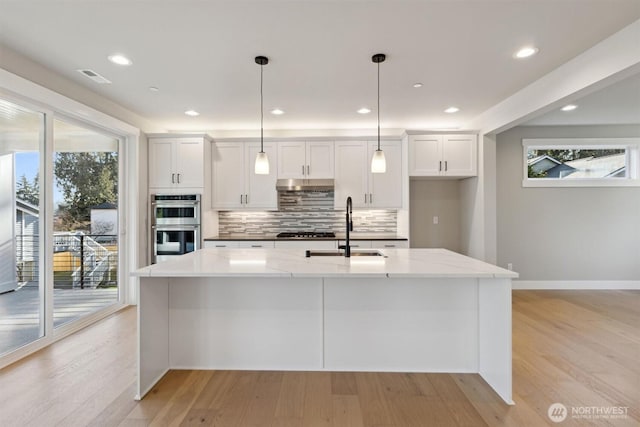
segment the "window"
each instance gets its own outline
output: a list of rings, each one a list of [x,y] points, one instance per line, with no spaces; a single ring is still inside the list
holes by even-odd
[[[566,139],[523,139],[523,187],[553,187],[624,186],[640,186],[640,182],[638,170],[640,145],[640,138]]]

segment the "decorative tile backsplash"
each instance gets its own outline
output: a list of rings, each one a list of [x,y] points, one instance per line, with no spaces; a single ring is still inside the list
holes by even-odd
[[[322,231],[345,232],[345,210],[340,211],[316,209],[312,210],[268,211],[219,211],[219,235],[238,233],[259,236],[275,234],[284,231]],[[375,232],[390,233],[397,233],[397,210],[353,210],[354,231],[371,233]]]
[[[278,196],[278,211],[219,211],[219,234],[244,234],[253,235],[257,237],[275,234],[285,231],[293,232],[298,231],[322,231],[345,232],[345,210],[334,210],[334,190],[324,190],[322,191],[279,191]],[[353,210],[354,231],[367,232],[397,233],[397,210]]]

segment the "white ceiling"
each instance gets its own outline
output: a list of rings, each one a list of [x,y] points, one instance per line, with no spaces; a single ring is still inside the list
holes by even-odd
[[[0,0],[0,43],[66,77],[114,101],[167,130],[238,130],[259,128],[259,66],[254,63],[255,55],[267,55],[271,61],[264,69],[265,111],[278,107],[286,111],[281,117],[265,113],[265,129],[340,129],[375,128],[376,70],[370,55],[380,52],[388,55],[381,67],[381,127],[415,129],[462,127],[479,114],[640,17],[640,0],[421,1],[389,0],[378,1],[278,0],[246,1],[163,0],[147,1],[115,0],[64,1],[60,0]],[[511,54],[527,43],[536,45],[541,52],[526,60],[515,60]],[[75,70],[83,68],[93,69],[114,83],[98,86]],[[119,67],[107,61],[108,54],[123,53],[134,61],[130,68]],[[367,105],[374,113],[362,117],[354,111]],[[443,110],[453,104],[461,109],[458,114],[445,114]],[[189,108],[202,113],[193,119],[182,114]],[[148,86],[158,86],[160,92],[149,92]],[[421,89],[412,88],[414,82],[424,83]]]
[[[585,96],[566,103],[578,106],[575,110],[565,112],[557,109],[529,121],[523,125],[607,125],[640,124],[640,73]]]

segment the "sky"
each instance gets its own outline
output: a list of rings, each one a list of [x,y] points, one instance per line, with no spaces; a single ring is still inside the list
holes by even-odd
[[[34,178],[38,172],[39,168],[39,159],[40,157],[38,152],[15,152],[15,164],[16,182],[24,175],[30,183]],[[58,206],[64,199],[61,190],[56,186],[54,190],[54,206]]]

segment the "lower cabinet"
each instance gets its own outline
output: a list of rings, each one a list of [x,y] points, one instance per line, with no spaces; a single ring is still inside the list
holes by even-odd
[[[409,248],[408,240],[351,240],[350,243],[351,248],[375,249],[396,248]],[[340,246],[345,245],[345,240],[339,240],[338,243]]]
[[[262,240],[253,241],[243,240],[233,241],[219,240],[209,240],[204,242],[203,248],[274,248],[274,241]]]
[[[292,240],[288,241],[275,241],[275,248],[290,249],[308,249],[312,250],[319,249],[337,249],[337,242],[334,240]]]

